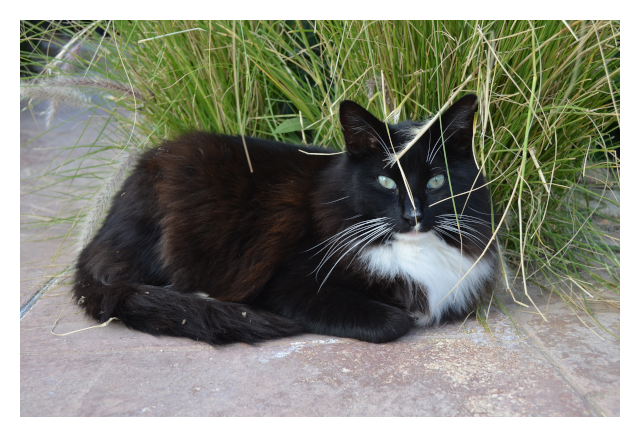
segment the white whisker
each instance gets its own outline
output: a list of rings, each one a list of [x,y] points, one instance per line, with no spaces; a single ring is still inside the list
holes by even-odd
[[[351,261],[347,267],[348,268],[351,264],[360,254],[371,242],[375,241],[378,237],[383,236],[384,236],[386,232],[388,235],[386,236],[387,240],[385,240],[385,244],[389,237],[392,236],[392,232],[391,232],[393,228],[391,225],[384,225],[385,229],[382,229],[380,233],[376,234],[366,242],[354,256],[354,257]]]
[[[457,222],[466,223],[470,223],[477,224],[490,227],[491,226],[490,222],[479,218],[466,216],[462,216],[458,215],[456,220],[455,215],[451,214],[451,215],[447,214],[438,216],[438,218],[447,216],[451,216],[453,218],[447,217],[442,219],[443,221],[457,223]]]
[[[327,202],[325,203],[321,203],[324,205],[333,203],[337,202],[341,200],[347,199],[350,196],[347,196],[340,198],[333,201]]]
[[[310,274],[316,273],[316,278],[323,265],[336,254],[346,249],[345,255],[362,241],[380,229],[389,226],[383,222],[390,220],[386,217],[372,219],[357,223],[340,232],[319,245],[314,246],[314,248],[319,246],[324,245],[319,251],[315,253],[312,257],[318,254],[324,250],[327,250],[327,252],[320,261],[317,267]],[[358,240],[355,245],[353,243]]]
[[[466,207],[468,208],[475,212],[479,214],[488,215],[498,215],[500,214],[485,213],[478,211],[473,208],[469,206]]]
[[[337,240],[330,246],[328,248],[327,252],[320,261],[319,266],[312,272],[319,272],[320,269],[328,259],[329,259],[336,253],[345,247],[364,234],[370,232],[380,225],[370,225],[357,230],[349,234],[345,234],[344,236]],[[348,238],[350,239],[343,243],[343,241]]]
[[[352,225],[340,232],[326,240],[313,247],[302,252],[303,253],[307,252],[314,249],[319,246],[324,245],[330,242],[335,239],[340,238],[341,235],[348,232],[357,227],[361,226],[365,224],[382,220],[387,218],[375,218],[377,219],[372,219],[356,223]],[[314,257],[317,253],[313,255]]]
[[[327,280],[333,270],[337,265],[348,253],[357,248],[358,245],[365,241],[367,241],[365,245],[374,240],[381,235],[389,231],[386,229],[379,230],[377,228],[368,233],[365,237],[361,238],[358,242],[347,250],[336,262],[330,270],[325,277],[318,290],[318,293],[322,287]],[[352,263],[350,261],[349,265]]]
[[[479,244],[477,243],[484,244],[483,241],[476,236],[466,231],[453,226],[443,225],[437,225],[438,229],[442,230],[446,229],[448,231],[452,232],[461,236],[465,236],[475,245],[480,248]],[[453,238],[457,240],[458,239],[450,235]]]

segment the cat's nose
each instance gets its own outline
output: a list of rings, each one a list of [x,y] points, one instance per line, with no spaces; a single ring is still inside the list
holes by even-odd
[[[416,221],[419,221],[423,216],[422,212],[422,208],[419,199],[414,198],[415,210],[411,201],[408,197],[405,199],[404,206],[403,217],[408,221],[410,225],[415,225]]]

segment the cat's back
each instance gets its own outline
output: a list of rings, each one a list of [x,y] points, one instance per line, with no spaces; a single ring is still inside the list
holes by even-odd
[[[137,172],[153,186],[152,194],[158,212],[160,237],[157,250],[164,265],[172,271],[171,280],[176,289],[191,289],[206,290],[222,300],[242,300],[240,296],[228,294],[238,290],[258,290],[280,262],[308,231],[312,218],[311,193],[316,185],[318,175],[334,160],[334,156],[309,155],[299,151],[322,153],[324,149],[304,147],[246,137],[246,151],[241,137],[195,132],[164,143],[144,154],[139,161]]]
[[[215,209],[215,215],[221,219],[225,217],[249,217],[289,208],[299,209],[308,207],[310,193],[317,184],[318,175],[334,161],[337,156],[326,156],[328,150],[317,147],[300,146],[249,137],[245,137],[246,149],[241,137],[237,137],[203,132],[193,132],[162,144],[144,154],[137,167],[153,185],[158,204],[165,214],[172,215],[188,213],[212,214],[211,208]],[[309,152],[324,155],[310,155]]]
[[[219,181],[245,179],[260,180],[276,182],[291,176],[306,174],[310,175],[320,171],[330,163],[328,157],[309,155],[302,152],[328,154],[327,150],[312,146],[301,146],[245,136],[244,143],[241,137],[196,131],[181,136],[174,140],[169,140],[145,153],[140,159],[139,168],[156,178],[172,183],[177,178],[182,186],[185,182],[198,183],[202,179]]]
[[[335,160],[336,156],[327,156],[328,150],[317,147],[301,146],[249,137],[238,137],[197,131],[166,141],[142,155],[135,172],[136,184],[142,183],[153,188],[153,196],[165,220],[168,216],[181,217],[216,216],[218,220],[241,218],[245,221],[249,218],[289,208],[300,209],[308,208],[310,193],[317,184],[318,175]]]

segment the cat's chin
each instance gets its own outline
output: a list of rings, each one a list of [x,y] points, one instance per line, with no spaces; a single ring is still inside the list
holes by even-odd
[[[422,232],[414,228],[413,227],[410,231],[406,232],[398,233],[394,234],[395,239],[402,242],[417,242],[427,238],[427,232]]]

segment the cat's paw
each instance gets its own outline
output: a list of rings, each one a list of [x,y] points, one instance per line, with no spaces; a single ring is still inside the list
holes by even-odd
[[[378,302],[370,302],[369,309],[368,326],[362,326],[360,336],[356,337],[361,340],[376,343],[383,343],[392,341],[406,334],[414,323],[413,318],[405,311],[401,309]]]
[[[307,321],[307,326],[310,331],[319,334],[351,338],[374,343],[383,343],[392,341],[406,334],[413,324],[413,319],[406,311],[377,301],[367,300],[358,302],[357,306],[350,306],[339,313],[334,313],[329,316],[325,313],[320,321]]]

